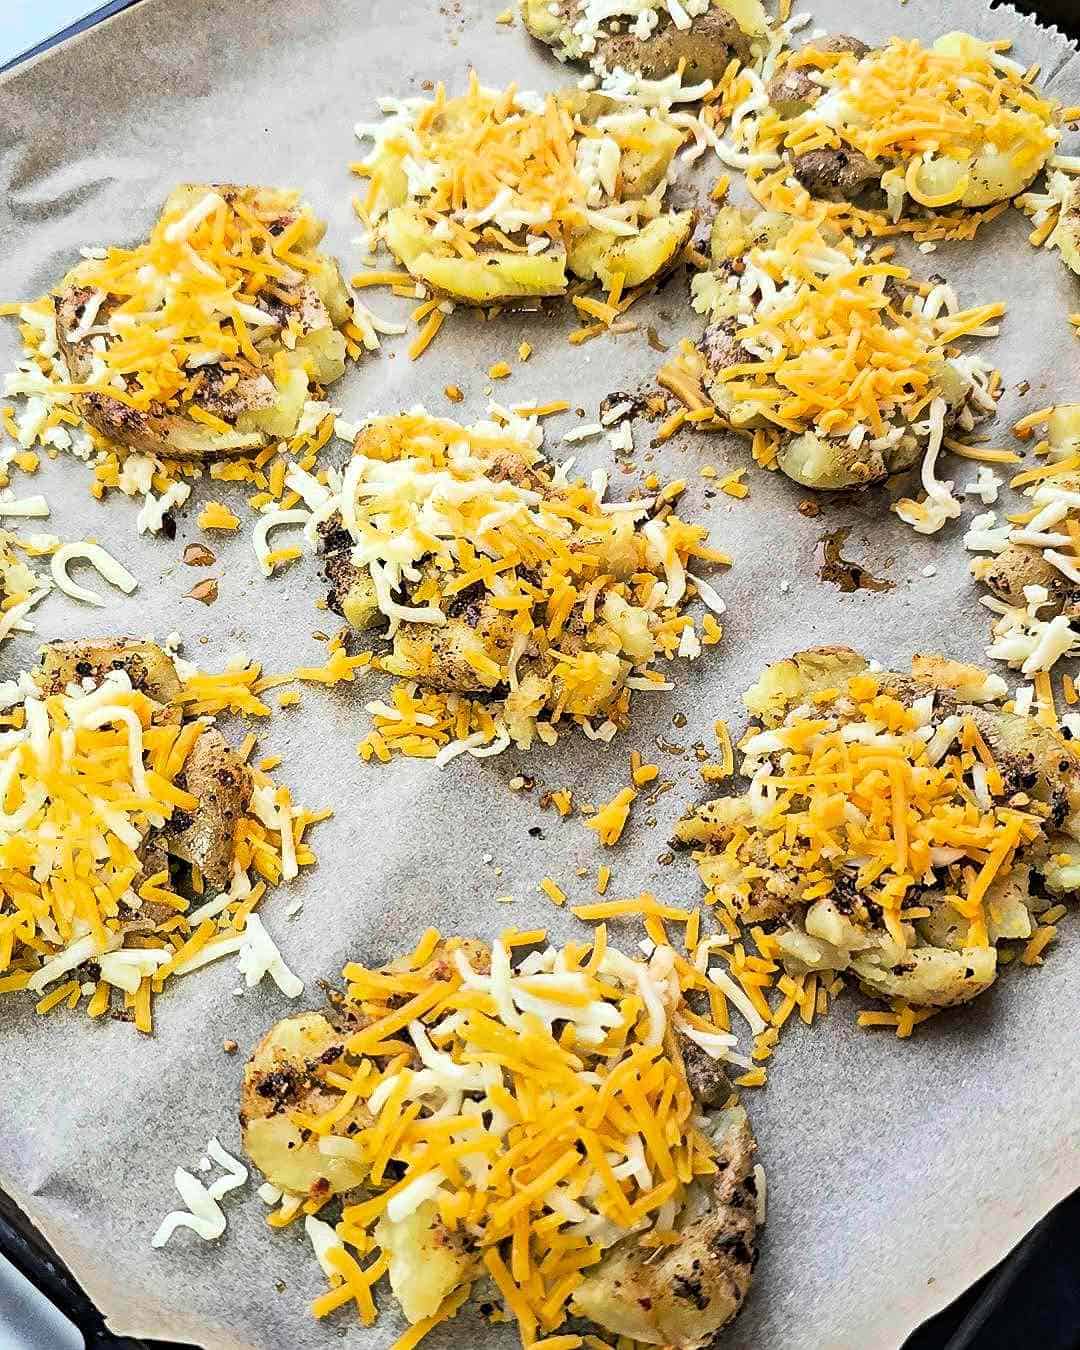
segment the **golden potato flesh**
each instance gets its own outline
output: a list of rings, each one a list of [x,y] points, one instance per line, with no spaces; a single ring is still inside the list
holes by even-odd
[[[389,1277],[391,1288],[407,1321],[414,1325],[433,1315],[445,1298],[469,1278],[476,1259],[465,1254],[462,1231],[452,1232],[440,1221],[436,1202],[426,1200],[407,1218],[394,1221],[385,1215],[379,1220],[374,1233],[376,1243],[389,1257]]]
[[[341,1095],[324,1085],[317,1071],[343,1058],[346,1041],[320,1013],[303,1013],[279,1021],[259,1042],[244,1068],[239,1116],[244,1147],[252,1162],[270,1183],[289,1194],[321,1199],[353,1189],[364,1181],[368,1170],[359,1160],[320,1152],[318,1138],[293,1123],[289,1113],[296,1110],[316,1117],[338,1104]],[[335,1129],[338,1134],[346,1133],[350,1124],[366,1127],[373,1119],[361,1102]]]
[[[127,675],[133,687],[163,705],[169,705],[182,688],[173,660],[162,648],[151,642],[124,638],[101,638],[51,642],[41,648],[34,677],[45,693],[61,693],[71,684],[80,685],[87,679],[97,686],[109,672],[120,670]]]
[[[388,214],[385,230],[387,244],[393,254],[411,274],[438,294],[462,303],[484,306],[501,302],[559,295],[565,292],[567,285],[565,252],[554,245],[539,254],[513,253],[495,248],[479,253],[476,258],[463,258],[451,248],[434,237],[431,226],[417,209],[402,206],[394,209]]]
[[[790,709],[800,705],[818,691],[844,684],[867,667],[867,660],[853,649],[841,646],[826,646],[797,652],[791,657],[767,666],[755,684],[745,691],[743,699],[748,711],[768,727],[780,726]]]

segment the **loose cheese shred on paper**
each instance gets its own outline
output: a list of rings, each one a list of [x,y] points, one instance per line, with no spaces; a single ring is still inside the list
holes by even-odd
[[[38,997],[38,1012],[49,1012],[72,994],[72,1007],[89,991],[88,1014],[98,1017],[108,1011],[113,993],[120,995],[140,1031],[152,1031],[151,999],[168,980],[240,951],[249,982],[267,972],[290,998],[304,987],[285,965],[253,909],[269,887],[291,878],[316,859],[305,837],[310,826],[330,813],[300,810],[266,772],[252,768],[253,805],[236,823],[230,880],[219,895],[207,895],[197,868],[192,870],[190,895],[178,894],[165,867],[148,875],[143,853],[177,812],[196,812],[201,800],[183,785],[184,768],[211,715],[230,707],[264,708],[250,691],[258,676],[257,666],[215,676],[193,671],[168,706],[134,688],[123,669],[112,670],[96,688],[45,693],[25,676],[6,694],[0,768],[5,810],[0,816],[0,865],[4,901],[0,915],[0,993],[25,990]],[[98,967],[97,981],[60,983],[91,961]]]
[[[219,1202],[229,1192],[246,1184],[248,1177],[248,1169],[224,1149],[215,1137],[211,1137],[206,1148],[207,1156],[225,1170],[225,1174],[207,1186],[186,1169],[178,1167],[174,1174],[174,1183],[187,1209],[170,1212],[162,1221],[151,1240],[151,1247],[158,1248],[163,1247],[180,1227],[188,1227],[206,1242],[222,1237],[228,1222]]]
[[[701,1125],[681,1056],[670,1051],[674,1031],[694,1041],[711,1060],[750,1064],[732,1051],[736,1037],[686,1004],[692,991],[709,1007],[710,974],[661,943],[646,960],[630,959],[612,947],[601,924],[587,941],[551,947],[543,930],[504,933],[490,948],[429,932],[406,960],[376,971],[351,963],[343,971],[349,1005],[364,1008],[366,1025],[346,1041],[347,1058],[311,1069],[335,1101],[320,1115],[303,1114],[303,1123],[327,1155],[346,1151],[369,1168],[367,1195],[344,1203],[338,1224],[307,1216],[304,1227],[331,1286],[312,1306],[319,1318],[352,1303],[365,1326],[378,1316],[371,1288],[387,1268],[399,1294],[419,1235],[436,1225],[445,1299],[398,1343],[412,1346],[465,1301],[478,1278],[490,1275],[496,1300],[516,1322],[524,1344],[543,1343],[565,1322],[573,1293],[607,1248],[630,1232],[669,1232],[693,1181],[716,1173],[715,1148]],[[455,1266],[456,1236],[465,1224],[482,1258]]]

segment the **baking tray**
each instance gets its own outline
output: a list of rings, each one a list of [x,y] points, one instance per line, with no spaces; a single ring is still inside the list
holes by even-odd
[[[957,1300],[905,1337],[905,1328],[896,1328],[896,1344],[906,1350],[993,1350],[1038,1345],[1040,1350],[1080,1350],[1080,1189],[1054,1209],[1006,1257]],[[0,1253],[77,1328],[89,1350],[180,1350],[180,1342],[148,1341],[116,1336],[106,1327],[104,1318],[44,1237],[10,1197],[0,1190]],[[1013,0],[1012,7],[1060,30],[1064,34],[1080,41],[1080,3],[1076,0]],[[104,18],[136,4],[139,0],[114,0],[93,15],[25,53],[21,61],[68,40]],[[947,27],[948,3],[942,5],[942,27]]]

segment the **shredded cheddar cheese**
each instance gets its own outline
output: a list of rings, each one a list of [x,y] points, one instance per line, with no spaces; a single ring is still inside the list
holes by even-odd
[[[669,686],[653,662],[696,653],[687,649],[688,565],[692,557],[723,565],[730,559],[706,544],[706,530],[681,520],[661,497],[627,502],[605,502],[603,485],[571,479],[544,460],[538,412],[526,418],[497,408],[493,419],[467,427],[417,411],[374,419],[362,429],[336,493],[328,493],[310,513],[294,512],[309,541],[323,522],[340,523],[352,544],[347,549],[352,589],[372,614],[385,620],[393,650],[377,659],[378,668],[400,679],[388,702],[369,704],[375,730],[359,744],[363,758],[385,762],[397,753],[434,759],[439,766],[464,753],[480,756],[557,739],[560,721],[575,723],[594,739],[607,742],[627,723],[632,692]]]
[[[370,1287],[386,1269],[401,1296],[407,1256],[397,1257],[398,1246],[433,1237],[444,1256],[446,1296],[433,1316],[418,1321],[401,1343],[411,1346],[462,1303],[477,1280],[489,1275],[503,1311],[516,1321],[522,1343],[570,1348],[580,1337],[554,1335],[570,1313],[574,1292],[609,1247],[630,1232],[665,1234],[672,1230],[691,1184],[715,1174],[714,1147],[704,1132],[673,1036],[677,1030],[715,1059],[725,1059],[735,1038],[687,1007],[686,994],[711,987],[707,974],[663,945],[647,961],[631,960],[608,945],[602,925],[588,942],[546,947],[543,932],[506,933],[488,949],[479,943],[425,938],[413,956],[377,971],[352,963],[344,969],[349,1004],[362,1011],[362,1027],[346,1041],[347,1061],[317,1064],[311,1071],[338,1101],[319,1116],[302,1116],[324,1152],[353,1158],[369,1171],[368,1197],[343,1205],[340,1221],[321,1245],[332,1286],[312,1307],[318,1317],[352,1303],[366,1324],[375,1319]],[[361,1124],[344,1131],[344,1118],[359,1103],[365,1107]]]
[[[186,786],[184,773],[210,718],[192,717],[192,705],[200,701],[190,684],[221,677],[193,675],[174,700],[164,704],[133,687],[124,669],[113,669],[92,689],[73,685],[53,693],[25,679],[9,709],[0,757],[3,814],[0,820],[0,990],[39,993],[55,985],[36,1005],[45,1013],[71,994],[71,1007],[86,993],[82,981],[56,985],[66,975],[97,967],[87,1011],[94,1017],[107,1012],[113,992],[120,993],[140,1032],[151,1032],[151,1001],[167,980],[223,956],[241,954],[255,930],[245,936],[245,923],[266,890],[315,860],[304,836],[312,823],[326,815],[298,810],[264,768],[250,769],[251,806],[237,819],[228,881],[220,895],[208,893],[198,867],[192,864],[187,896],[176,891],[167,862],[177,814],[199,812],[201,799]]]
[[[611,847],[619,841],[629,818],[631,806],[637,796],[636,790],[628,787],[623,789],[609,802],[598,810],[596,814],[585,822],[587,827],[596,831],[601,843],[606,847]]]

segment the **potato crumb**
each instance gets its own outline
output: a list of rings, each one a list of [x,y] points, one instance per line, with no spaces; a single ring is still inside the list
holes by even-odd
[[[604,895],[607,889],[612,875],[610,867],[602,863],[598,869],[596,888],[598,894]]]
[[[460,387],[456,385],[451,384],[444,387],[444,394],[446,398],[452,402],[458,403],[464,400],[464,394]]]
[[[501,361],[495,363],[488,368],[488,376],[492,379],[502,379],[508,377],[511,373],[511,366],[505,361]]]
[[[279,707],[284,708],[293,706],[297,706],[300,702],[300,695],[299,691],[285,691],[279,696],[278,703]]]

